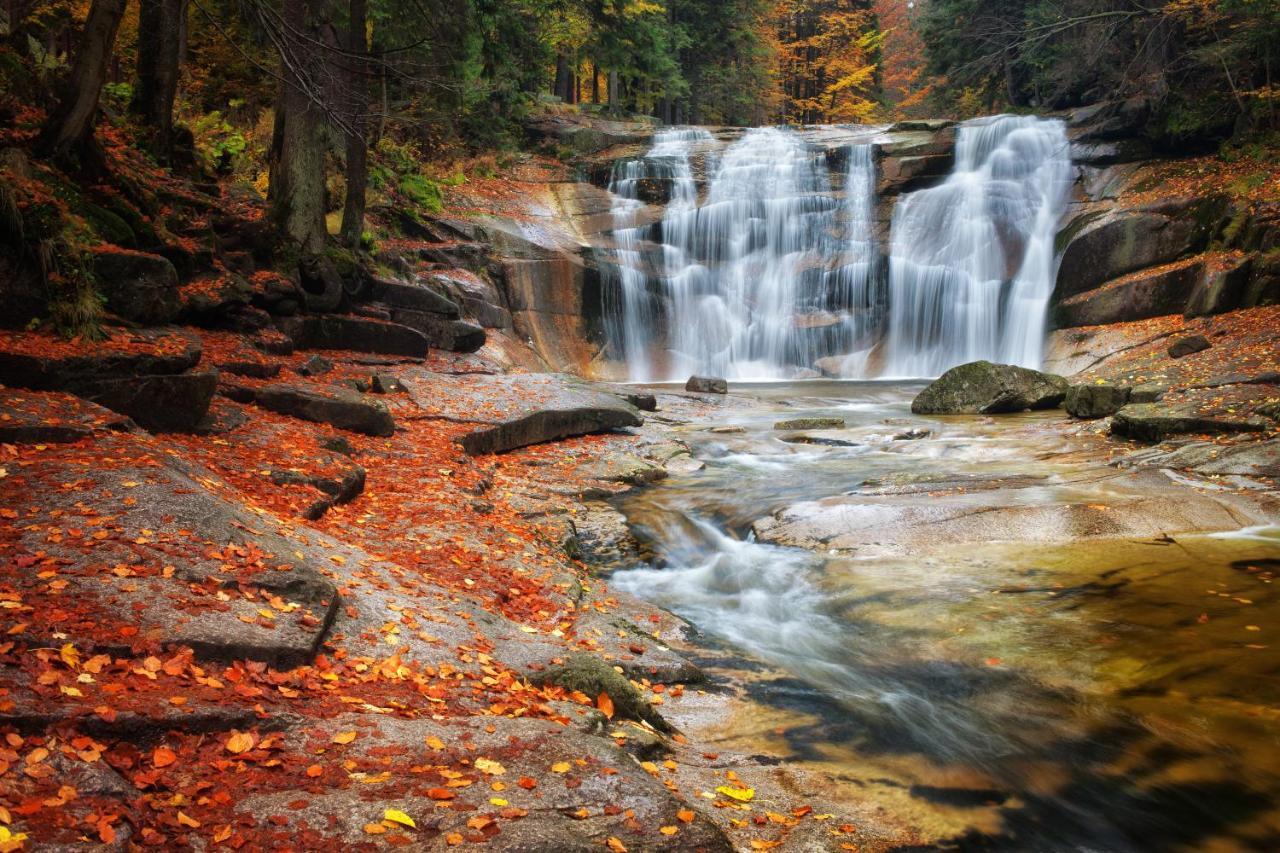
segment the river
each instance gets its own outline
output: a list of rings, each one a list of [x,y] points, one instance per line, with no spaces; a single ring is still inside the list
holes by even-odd
[[[678,429],[706,468],[629,494],[618,505],[653,560],[615,573],[610,583],[676,612],[703,632],[702,664],[717,681],[749,684],[750,710],[719,726],[721,743],[820,769],[839,781],[844,797],[881,806],[940,849],[1055,850],[1280,850],[1280,647],[1275,643],[1280,527],[1185,535],[1108,536],[1095,525],[1076,537],[1055,529],[999,526],[1008,515],[1072,510],[1090,518],[1146,512],[1227,494],[1228,489],[1154,470],[1141,475],[1108,464],[1106,439],[1060,426],[1061,413],[930,419],[910,415],[909,404],[920,383],[817,381],[734,386],[752,402],[724,406],[723,418]],[[798,549],[757,541],[752,524],[786,508],[792,521],[830,517],[826,501],[844,496],[838,508],[860,534]],[[809,431],[804,444],[773,424],[797,417],[842,417],[845,428]],[[997,520],[989,527],[934,523],[929,515],[943,507]]]

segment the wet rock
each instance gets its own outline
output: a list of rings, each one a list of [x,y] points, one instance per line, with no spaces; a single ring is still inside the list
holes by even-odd
[[[1081,384],[1070,387],[1064,402],[1064,407],[1069,414],[1076,418],[1093,419],[1109,416],[1120,410],[1130,400],[1131,388],[1107,384]]]
[[[1142,269],[1170,262],[1191,250],[1198,236],[1197,223],[1189,211],[1167,210],[1115,210],[1097,218],[1071,224],[1059,237],[1060,243],[1065,241],[1054,293],[1055,302],[1089,291],[1107,282]]]
[[[197,435],[220,435],[232,432],[249,423],[249,418],[242,408],[227,399],[223,399],[220,394],[212,400],[205,416],[192,430]]]
[[[1113,417],[1111,427],[1114,434],[1145,441],[1160,441],[1172,435],[1202,433],[1256,432],[1267,430],[1269,422],[1261,418],[1241,415],[1202,413],[1193,405],[1180,406],[1161,403],[1131,403],[1120,409]]]
[[[127,349],[110,346],[85,345],[72,354],[43,355],[11,350],[0,350],[0,383],[12,387],[40,390],[64,390],[88,381],[149,375],[182,373],[195,366],[201,357],[202,346],[198,338],[187,332],[174,329],[143,329],[128,334],[134,345]]]
[[[1202,335],[1192,335],[1181,338],[1170,345],[1167,351],[1171,358],[1178,359],[1211,348],[1212,344]]]
[[[94,272],[109,311],[123,318],[145,324],[162,324],[171,322],[178,317],[183,307],[178,288],[178,275],[172,263],[162,256],[120,249],[114,246],[110,250],[95,251],[93,261]]]
[[[321,355],[313,355],[306,360],[298,369],[298,373],[303,376],[310,377],[324,374],[332,371],[334,367],[333,362]]]
[[[638,486],[645,485],[665,479],[669,475],[664,467],[627,453],[609,453],[600,462],[591,466],[586,472],[592,478],[611,482],[615,482]]]
[[[360,317],[327,315],[323,316],[293,317],[280,319],[277,326],[301,349],[333,349],[378,354],[424,357],[429,350],[429,342],[421,332],[403,325]]]
[[[728,394],[728,383],[724,378],[712,377],[692,376],[686,381],[685,390],[690,392],[701,393]]]
[[[499,453],[525,446],[567,437],[641,425],[643,421],[637,409],[620,398],[594,390],[589,384],[557,374],[530,374],[499,376],[471,376],[455,378],[426,374],[407,373],[401,377],[415,403],[426,409],[441,411],[451,418],[476,425],[457,439],[466,451],[473,455]]]
[[[225,373],[251,378],[268,379],[274,378],[279,374],[281,367],[278,363],[263,361],[246,357],[223,362],[216,365],[219,370]]]
[[[798,433],[781,437],[781,441],[791,444],[801,444],[818,446],[841,447],[856,447],[859,443],[847,439],[821,435],[815,435],[807,433]]]
[[[656,395],[624,385],[597,383],[594,387],[603,392],[617,396],[625,400],[638,409],[645,412],[654,412],[658,409]]]
[[[355,449],[348,439],[343,436],[335,436],[325,440],[321,445],[326,449],[350,457],[355,455]]]
[[[1131,388],[1128,400],[1129,403],[1153,403],[1161,401],[1168,391],[1167,386],[1157,383],[1142,383]]]
[[[0,444],[24,444],[73,442],[88,438],[101,430],[127,430],[133,425],[128,417],[68,394],[25,391],[0,387]]]
[[[178,374],[143,376],[101,380],[76,384],[76,393],[100,405],[130,417],[141,426],[154,432],[192,432],[205,417],[214,394],[218,388],[218,373],[213,371]]]
[[[255,392],[254,403],[269,410],[310,421],[330,424],[335,427],[375,436],[391,436],[396,426],[385,404],[341,387],[282,383],[263,387]]]
[[[826,417],[808,417],[774,422],[773,430],[786,431],[820,430],[825,429],[842,429],[846,426],[844,418]]]
[[[1280,438],[1225,446],[1208,442],[1200,442],[1182,446],[1170,452],[1146,453],[1126,460],[1126,464],[1138,464],[1194,471],[1201,474],[1218,476],[1280,477]]]
[[[707,431],[713,434],[744,434],[747,430],[741,426],[726,425],[722,426],[717,426],[709,428]]]
[[[901,441],[918,440],[926,438],[932,435],[932,431],[924,428],[912,428],[898,433],[893,436],[894,441]]]
[[[366,472],[364,468],[352,462],[347,458],[334,455],[330,455],[315,461],[323,473],[293,469],[272,469],[269,476],[276,485],[305,485],[316,489],[326,496],[310,505],[302,514],[309,520],[316,520],[334,505],[351,502],[362,493],[366,480]]]
[[[913,400],[911,409],[914,414],[996,414],[1057,407],[1065,397],[1070,384],[1062,377],[1012,365],[995,364],[987,361],[977,361],[953,368],[929,385]]]

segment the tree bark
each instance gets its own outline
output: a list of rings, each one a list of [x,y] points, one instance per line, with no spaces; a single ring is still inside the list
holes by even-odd
[[[368,149],[367,136],[368,82],[366,78],[368,46],[367,35],[367,0],[349,0],[348,61],[351,67],[349,83],[350,131],[347,135],[346,154],[346,190],[340,236],[342,244],[353,249],[359,246],[363,232],[367,185],[367,159]]]
[[[319,84],[306,73],[306,63],[315,65],[324,60],[314,57],[315,45],[323,43],[320,5],[303,0],[284,0],[282,11],[286,20],[294,23],[299,32],[284,31],[281,36],[281,78],[273,143],[269,196],[271,218],[281,233],[305,254],[317,254],[324,248],[327,236],[325,224],[325,116],[315,101],[323,94],[312,90]]]
[[[173,151],[173,112],[186,29],[187,0],[140,0],[137,69],[138,84],[131,108],[151,129],[153,151],[161,162],[170,162]]]
[[[558,54],[557,59],[556,74],[553,93],[565,103],[570,103],[570,75],[568,57],[564,54]]]
[[[102,88],[105,82],[115,40],[128,0],[93,0],[72,68],[62,86],[59,101],[43,127],[36,148],[44,156],[58,158],[69,156],[80,157],[82,166],[100,165],[85,160],[97,161],[101,156],[93,144],[93,132]]]
[[[599,73],[598,65],[593,61],[591,65],[592,84],[592,103],[598,106],[601,102],[601,97]]]

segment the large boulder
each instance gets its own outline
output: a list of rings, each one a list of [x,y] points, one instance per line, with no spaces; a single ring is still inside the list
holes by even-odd
[[[1131,392],[1129,387],[1106,384],[1082,384],[1072,386],[1068,391],[1064,401],[1064,408],[1073,417],[1085,419],[1095,419],[1111,415],[1118,411],[1129,401]]]
[[[1249,287],[1250,278],[1253,268],[1253,255],[1229,254],[1207,259],[1202,276],[1193,289],[1184,307],[1185,317],[1193,317],[1223,313],[1243,306]]]
[[[483,327],[467,320],[452,318],[442,314],[402,308],[392,310],[392,318],[395,322],[414,329],[422,333],[433,347],[447,351],[469,353],[480,349],[486,341],[487,335]]]
[[[1198,257],[1152,269],[1138,271],[1061,301],[1054,307],[1055,324],[1062,328],[1120,323],[1173,314],[1183,313],[1191,296],[1204,277],[1204,262]]]
[[[215,370],[180,374],[155,375],[98,380],[81,384],[74,389],[77,394],[104,407],[128,416],[142,427],[157,432],[188,432],[194,430],[205,417],[218,386],[218,375]]]
[[[717,377],[707,377],[694,375],[688,378],[685,387],[686,391],[697,393],[704,393],[727,394],[729,385],[725,379]]]
[[[0,444],[45,444],[73,442],[92,437],[96,433],[106,430],[128,430],[132,425],[127,417],[82,399],[66,394],[47,392],[35,392],[0,387]]]
[[[177,318],[183,308],[177,273],[172,263],[162,256],[111,247],[94,251],[93,270],[109,311],[128,320],[151,325],[168,323]]]
[[[430,343],[421,332],[403,325],[362,317],[327,315],[283,318],[278,321],[278,326],[300,349],[330,349],[412,357],[426,357]]]
[[[1017,412],[1032,409],[1054,408],[1064,400],[1070,386],[1063,377],[1013,365],[996,364],[988,361],[978,361],[952,368],[924,389],[912,402],[912,412],[918,414],[987,414]]]
[[[383,279],[375,279],[370,283],[373,297],[389,306],[436,314],[452,319],[460,318],[460,311],[458,305],[424,284],[395,281]]]
[[[256,404],[269,410],[310,421],[329,424],[338,428],[371,435],[384,437],[392,435],[395,429],[394,421],[385,403],[339,386],[306,385],[298,383],[279,383],[265,386],[256,390],[253,399]]]

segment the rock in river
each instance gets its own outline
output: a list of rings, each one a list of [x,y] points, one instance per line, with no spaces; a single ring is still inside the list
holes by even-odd
[[[925,388],[913,401],[911,409],[914,414],[995,414],[1056,407],[1064,400],[1070,384],[1062,377],[1012,365],[997,364],[987,361],[977,361],[953,368]]]

